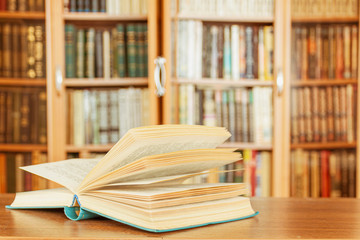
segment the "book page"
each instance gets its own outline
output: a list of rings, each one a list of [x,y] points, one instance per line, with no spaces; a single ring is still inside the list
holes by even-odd
[[[10,207],[17,208],[60,208],[71,205],[74,197],[74,194],[65,188],[57,188],[55,189],[50,189],[33,191],[16,193],[16,197]]]
[[[67,188],[74,193],[77,188],[80,184],[84,178],[90,171],[99,161],[101,159],[72,159],[56,162],[47,163],[22,167],[20,168],[29,172],[45,178],[55,182]]]

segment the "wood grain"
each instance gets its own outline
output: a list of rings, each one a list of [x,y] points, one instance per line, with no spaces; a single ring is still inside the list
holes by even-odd
[[[92,239],[96,238],[131,239],[254,239],[330,239],[358,239],[360,235],[360,201],[355,199],[307,199],[285,198],[253,198],[252,203],[255,210],[261,212],[257,217],[229,223],[219,224],[191,229],[159,234],[146,232],[120,223],[102,218],[79,221],[72,221],[66,218],[62,210],[13,210],[5,209],[5,205],[10,204],[13,198],[13,194],[0,195],[0,238],[11,237],[18,239],[24,238],[29,239],[49,238],[62,239]]]

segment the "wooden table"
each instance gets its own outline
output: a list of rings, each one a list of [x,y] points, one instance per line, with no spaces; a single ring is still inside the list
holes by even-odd
[[[75,222],[67,219],[61,210],[9,210],[4,207],[11,203],[14,195],[10,194],[0,195],[0,238],[12,237],[16,239],[26,237],[26,239],[38,239],[42,238],[69,239],[111,238],[118,239],[236,239],[298,239],[325,238],[360,239],[360,199],[312,199],[252,198],[252,203],[255,210],[261,212],[258,216],[249,219],[228,223],[166,233],[151,233],[133,228],[120,223],[102,218],[79,221]]]

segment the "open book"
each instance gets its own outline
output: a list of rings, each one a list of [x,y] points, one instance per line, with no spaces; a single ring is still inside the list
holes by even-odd
[[[233,149],[214,149],[230,137],[230,133],[224,128],[214,127],[179,125],[158,125],[131,129],[119,140],[102,159],[73,159],[36,165],[20,167],[24,170],[55,182],[66,188],[60,188],[17,193],[14,202],[7,208],[14,209],[45,208],[64,208],[66,216],[74,220],[79,220],[94,217],[100,215],[147,231],[158,232],[170,231],[242,219],[256,215],[250,204],[249,198],[240,196],[245,194],[245,186],[241,183],[225,183],[183,184],[183,181],[191,177],[202,174],[207,170],[215,168],[240,160],[242,155]]]

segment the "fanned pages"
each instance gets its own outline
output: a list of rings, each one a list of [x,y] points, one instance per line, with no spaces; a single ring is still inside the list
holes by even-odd
[[[50,163],[21,167],[24,170],[55,182],[66,188],[42,190],[29,192],[17,193],[16,198],[9,208],[17,209],[36,208],[65,208],[65,213],[70,219],[77,220],[84,219],[100,215],[147,231],[162,232],[242,219],[256,215],[251,206],[249,199],[241,196],[247,192],[243,183],[224,183],[184,184],[183,181],[192,177],[205,174],[212,169],[241,160],[241,154],[233,149],[214,149],[230,137],[230,133],[225,128],[190,125],[159,125],[135,128],[128,131],[102,159],[73,159]]]

